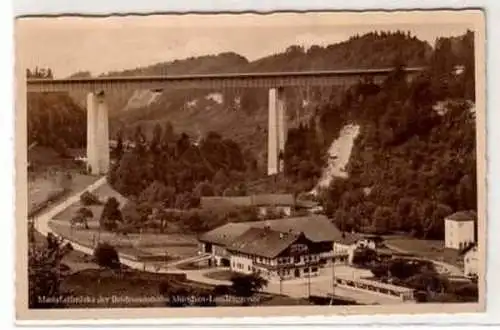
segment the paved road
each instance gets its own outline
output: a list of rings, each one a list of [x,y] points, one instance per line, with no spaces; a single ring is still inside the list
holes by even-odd
[[[311,279],[310,291],[308,279],[296,279],[284,281],[280,289],[280,285],[277,281],[272,282],[262,291],[278,294],[282,293],[296,298],[307,297],[309,292],[313,295],[325,295],[331,293],[331,275],[325,269],[320,276]],[[131,268],[148,272],[170,274],[186,274],[187,279],[195,282],[213,285],[230,285],[231,282],[224,280],[219,280],[206,277],[205,274],[211,272],[225,270],[230,270],[222,267],[193,270],[181,270],[176,267],[177,263],[170,265],[161,265],[141,262],[127,258],[120,254],[120,259],[121,263]],[[50,228],[49,223],[52,219],[55,216],[71,205],[79,200],[81,194],[86,191],[94,191],[106,183],[106,177],[100,179],[85,189],[78,193],[71,196],[54,207],[43,213],[34,219],[35,223],[35,229],[45,236],[49,233],[57,234]],[[398,300],[387,296],[349,288],[345,288],[336,286],[335,291],[336,295],[352,298],[366,304],[389,304],[402,303]],[[89,255],[93,255],[93,249],[69,240],[64,240],[71,243],[74,249],[81,252]],[[351,268],[336,267],[336,274],[345,273],[357,278],[357,272]]]
[[[125,256],[120,254],[120,259],[121,263],[131,268],[150,272],[161,273],[182,273],[186,274],[188,280],[214,285],[229,285],[231,282],[220,280],[212,279],[204,276],[203,274],[213,271],[225,270],[227,268],[218,268],[194,270],[180,270],[172,266],[167,265],[162,267],[155,265],[133,260]],[[50,221],[58,214],[73,204],[79,201],[81,194],[86,191],[92,192],[103,186],[106,182],[106,178],[103,177],[92,184],[85,189],[75,194],[34,218],[35,229],[40,232],[43,236],[47,236],[50,233],[57,235],[49,225]],[[73,241],[65,239],[66,242],[70,242],[75,250],[92,256],[94,249],[77,243]]]
[[[431,261],[437,266],[437,271],[440,273],[445,274],[449,276],[457,276],[462,277],[465,273],[458,267],[448,263],[432,259],[425,257],[414,257],[415,259],[419,259]],[[387,241],[384,242],[385,246],[390,249],[400,253],[411,254],[415,254],[414,252],[406,250],[391,244]],[[413,258],[413,257],[405,257],[409,259]]]

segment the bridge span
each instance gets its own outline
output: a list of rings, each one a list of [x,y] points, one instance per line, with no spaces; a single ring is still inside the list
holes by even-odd
[[[283,90],[288,87],[327,86],[350,86],[365,78],[369,78],[376,83],[380,83],[392,72],[393,68],[377,69],[288,72],[248,73],[181,75],[83,78],[53,79],[27,79],[27,91],[40,93],[82,91],[87,92],[87,166],[92,174],[106,174],[109,169],[109,147],[108,109],[105,95],[119,91],[149,90],[160,91],[164,89],[199,89],[216,90],[238,88],[269,88],[268,123],[268,174],[273,175],[283,170],[283,163],[279,155],[284,151],[287,133],[285,100]],[[404,68],[407,79],[411,79],[425,68]]]

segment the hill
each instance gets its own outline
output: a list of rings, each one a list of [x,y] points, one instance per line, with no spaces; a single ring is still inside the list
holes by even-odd
[[[254,89],[252,90],[217,91],[178,91],[166,90],[159,95],[149,92],[134,95],[135,102],[116,101],[113,106],[115,113],[112,119],[112,135],[118,129],[125,129],[131,135],[138,124],[148,136],[156,123],[173,122],[178,131],[194,136],[204,135],[210,131],[216,131],[240,144],[244,150],[249,150],[256,155],[260,165],[265,163],[265,152],[267,129],[267,90]],[[361,36],[354,36],[347,41],[323,47],[316,46],[306,49],[300,46],[290,46],[286,51],[251,62],[234,53],[225,53],[214,56],[206,56],[171,62],[161,63],[151,66],[118,72],[112,72],[105,75],[142,75],[241,72],[259,72],[317,70],[358,68],[379,68],[392,66],[395,62],[400,61],[412,66],[425,65],[432,54],[431,46],[404,32],[374,32]],[[286,90],[289,127],[297,127],[310,121],[315,115],[315,110],[319,104],[329,100],[333,96],[339,100],[340,88],[293,88]]]
[[[127,137],[133,137],[136,127],[140,126],[146,136],[151,137],[156,123],[162,126],[174,122],[176,131],[186,133],[193,138],[204,136],[211,131],[215,131],[240,145],[242,152],[252,154],[258,161],[259,167],[264,167],[266,154],[267,124],[267,90],[254,89],[250,90],[215,91],[167,90],[157,94],[146,90],[132,94],[110,95],[111,136],[115,137],[119,130]],[[357,35],[345,41],[323,47],[313,46],[308,49],[295,45],[290,46],[286,51],[251,62],[237,54],[229,52],[161,63],[145,67],[103,74],[109,76],[180,74],[238,72],[258,72],[390,67],[397,63],[404,63],[411,66],[428,64],[434,53],[430,45],[405,32],[373,32],[361,36]],[[339,125],[335,118],[320,125],[318,111],[320,105],[329,102],[339,103],[345,90],[339,88],[331,89],[287,89],[288,126],[292,128],[312,125],[319,129],[318,134],[324,139],[323,144],[327,143],[338,133]],[[77,108],[83,104],[84,95],[71,94],[76,104],[68,108]],[[38,110],[34,108],[27,115],[37,117]],[[78,72],[76,76],[88,76],[88,72]],[[62,106],[63,101],[50,99],[51,103],[58,103]],[[456,40],[452,49],[457,50]]]
[[[352,123],[361,127],[354,144],[347,170],[348,178],[335,178],[328,189],[322,195],[323,202],[328,212],[343,230],[370,230],[381,234],[393,231],[404,231],[418,237],[444,239],[444,217],[456,211],[477,209],[476,176],[476,134],[474,100],[475,91],[474,70],[473,33],[469,32],[463,37],[439,40],[430,60],[428,70],[410,83],[406,82],[400,71],[396,70],[382,86],[357,85],[345,94],[340,104],[327,104],[322,107],[319,117],[324,129],[332,127],[332,123],[341,126]],[[297,163],[306,161],[316,166],[321,166],[314,158],[303,157],[295,162],[289,162],[287,166],[293,168]],[[308,149],[318,148],[318,144],[312,139]]]
[[[27,115],[28,145],[36,142],[39,146],[52,147],[60,154],[64,156],[68,148],[80,148],[85,146],[86,132],[86,113],[83,108],[79,106],[65,93],[28,93],[27,98]]]

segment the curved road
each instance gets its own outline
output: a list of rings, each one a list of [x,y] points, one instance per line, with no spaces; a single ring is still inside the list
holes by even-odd
[[[431,261],[441,269],[441,273],[448,275],[462,277],[464,274],[462,270],[458,267],[448,263],[424,257],[420,257],[416,256],[417,257],[406,257],[412,259],[421,259]],[[415,254],[410,251],[400,248],[391,244],[386,240],[384,243],[386,247],[397,252],[401,253],[405,253]]]
[[[215,270],[226,270],[229,268],[217,268],[194,270],[180,270],[173,267],[153,265],[127,258],[120,254],[120,262],[125,265],[131,268],[144,271],[156,273],[168,273],[172,274],[179,273],[186,274],[188,280],[201,283],[213,285],[229,285],[232,283],[228,281],[212,279],[204,276],[205,273],[214,271]],[[34,225],[36,230],[46,237],[50,233],[60,236],[50,228],[49,223],[55,216],[73,204],[79,201],[81,194],[86,191],[92,192],[96,190],[104,184],[106,183],[106,176],[98,180],[80,192],[75,194],[34,218]],[[77,243],[66,238],[64,241],[69,243],[73,246],[74,250],[84,253],[88,255],[93,255],[94,249]]]
[[[231,281],[211,279],[205,276],[206,273],[222,270],[230,270],[222,267],[196,270],[183,270],[176,268],[177,262],[167,265],[149,264],[128,258],[124,254],[119,254],[121,263],[131,268],[152,273],[175,274],[185,274],[188,280],[195,282],[212,285],[231,285]],[[107,182],[104,176],[80,192],[75,194],[34,218],[34,223],[35,229],[45,236],[49,233],[61,237],[49,227],[49,223],[54,217],[74,203],[78,202],[82,193],[86,191],[93,192]],[[392,298],[387,296],[348,288],[336,287],[336,294],[341,296],[352,297],[361,302],[367,304],[389,304],[400,303],[399,299]],[[281,289],[279,283],[271,282],[268,285],[263,291],[276,294],[284,293],[289,296],[299,298],[307,297],[308,293],[306,282],[303,279],[299,281],[291,281],[283,284]],[[331,290],[330,275],[311,278],[311,288],[314,292],[328,294]],[[74,250],[84,253],[88,255],[93,255],[94,249],[77,243],[67,239],[63,240],[72,244]]]

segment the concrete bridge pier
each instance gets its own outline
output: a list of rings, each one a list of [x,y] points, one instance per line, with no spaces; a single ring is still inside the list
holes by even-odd
[[[283,171],[284,163],[282,157],[284,153],[287,134],[286,119],[286,111],[284,91],[283,88],[271,88],[269,91],[268,116],[268,175],[273,175]]]
[[[110,159],[109,136],[109,129],[108,110],[104,92],[98,93],[89,93],[87,96],[87,168],[92,175],[106,174],[109,169]]]

